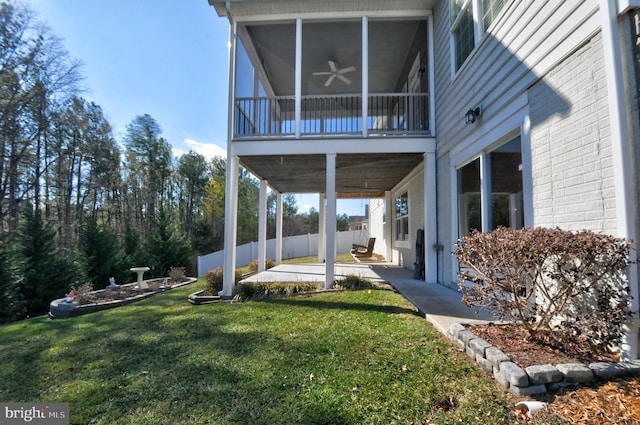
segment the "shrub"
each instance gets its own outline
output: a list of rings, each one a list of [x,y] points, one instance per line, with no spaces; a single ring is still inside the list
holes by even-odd
[[[630,245],[627,240],[589,231],[572,232],[559,229],[539,228],[514,229],[499,228],[492,232],[486,233],[474,232],[460,239],[455,254],[461,266],[458,282],[464,304],[488,309],[499,318],[524,327],[532,339],[544,331],[557,330],[551,334],[562,343],[587,342],[593,347],[612,347],[618,345],[623,335],[623,325],[630,316],[629,302],[630,298],[626,274]]]
[[[90,302],[90,298],[89,297],[90,293],[94,290],[93,285],[90,281],[85,283],[81,284],[76,287],[72,287],[74,292],[76,301],[80,304],[86,304]]]
[[[185,268],[183,267],[171,267],[169,270],[169,276],[171,281],[175,283],[182,281],[185,277]]]
[[[258,267],[258,261],[259,260],[255,259],[250,262],[248,266],[249,270],[253,273],[257,273]],[[265,262],[265,269],[267,270],[276,266],[275,261],[270,259],[266,259]]]
[[[367,289],[375,287],[373,283],[369,280],[360,276],[349,274],[345,278],[335,281],[335,287],[347,290],[352,290]]]
[[[323,285],[313,282],[291,282],[287,283],[271,282],[245,282],[237,287],[235,296],[238,300],[245,301],[251,299],[261,299],[279,297],[311,292],[321,290]]]
[[[213,270],[209,270],[205,275],[205,284],[204,295],[217,295],[223,288],[223,283],[224,271],[222,267],[218,267]],[[238,283],[242,276],[240,270],[236,268],[234,279],[235,283]]]

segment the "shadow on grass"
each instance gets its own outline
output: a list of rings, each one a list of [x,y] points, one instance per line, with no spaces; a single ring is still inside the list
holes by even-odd
[[[429,401],[444,390],[441,381],[429,383],[424,376],[465,376],[465,386],[470,373],[451,360],[446,344],[431,336],[431,330],[401,298],[386,291],[336,293],[325,296],[269,300],[245,303],[193,306],[185,300],[192,288],[173,290],[132,305],[69,319],[47,320],[37,319],[0,328],[0,357],[7,360],[0,367],[0,400],[70,402],[70,423],[125,424],[162,423],[203,424],[207,423],[296,424],[408,423],[414,419],[425,423],[434,418]],[[445,381],[456,383],[455,377]]]
[[[272,304],[290,305],[294,306],[321,309],[331,309],[355,311],[373,311],[388,314],[399,314],[420,315],[417,310],[399,306],[353,303],[337,301],[329,301],[306,298],[302,299],[303,295],[298,297],[286,298],[277,298],[257,300],[253,302],[262,302]]]
[[[100,423],[208,423],[195,417],[217,418],[222,423],[322,423],[343,424],[358,423],[345,417],[343,405],[300,403],[301,378],[285,385],[297,372],[290,370],[294,353],[301,352],[298,344],[259,326],[251,326],[253,321],[235,307],[197,308],[183,302],[173,306],[170,297],[159,295],[155,299],[116,309],[68,319],[27,321],[20,325],[24,331],[32,326],[39,328],[36,332],[9,331],[11,341],[0,349],[0,354],[10,354],[12,366],[0,369],[0,399],[70,402],[71,423],[88,423],[96,420]],[[265,363],[263,359],[268,356],[274,357]]]

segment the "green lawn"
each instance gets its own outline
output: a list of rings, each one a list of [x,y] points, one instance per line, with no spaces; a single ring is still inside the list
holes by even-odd
[[[314,256],[308,256],[285,259],[281,262],[284,264],[297,264],[314,263],[318,263],[318,255]],[[356,263],[354,257],[349,253],[341,253],[336,255],[336,263]],[[248,265],[243,266],[237,267],[243,275],[248,273],[251,271]]]
[[[69,402],[72,424],[407,424],[488,424],[515,423],[510,411],[513,401],[493,380],[426,322],[406,300],[392,291],[381,290],[329,293],[267,301],[193,306],[187,302],[186,295],[204,287],[202,281],[123,307],[69,319],[48,320],[45,316],[0,327],[0,401]]]

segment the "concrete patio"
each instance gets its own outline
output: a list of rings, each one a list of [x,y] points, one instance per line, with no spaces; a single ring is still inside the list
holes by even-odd
[[[400,266],[388,263],[378,263],[374,264],[336,264],[334,272],[336,280],[352,274],[376,282],[385,282],[390,284],[410,302],[416,307],[418,311],[442,333],[446,333],[451,322],[468,323],[495,321],[487,311],[477,312],[461,303],[461,295],[458,291],[439,284],[428,283],[424,281],[415,279],[412,272]],[[251,281],[310,282],[325,283],[325,263],[313,263],[311,264],[281,264],[261,273],[252,276],[244,281]]]

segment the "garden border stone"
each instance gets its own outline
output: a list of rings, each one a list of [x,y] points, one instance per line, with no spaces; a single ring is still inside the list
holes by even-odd
[[[463,324],[455,322],[449,325],[447,336],[458,346],[460,350],[468,355],[489,373],[493,373],[494,379],[514,395],[519,396],[530,396],[541,395],[580,383],[587,383],[595,380],[606,381],[628,376],[640,376],[640,360],[616,363],[598,362],[587,365],[578,363],[551,365],[535,365],[523,369],[513,362],[509,356],[483,339],[477,336]]]
[[[205,290],[201,290],[196,292],[195,292],[188,295],[188,300],[191,304],[195,305],[199,305],[212,303],[227,302],[231,300],[231,297],[224,297],[217,295],[204,295]]]

